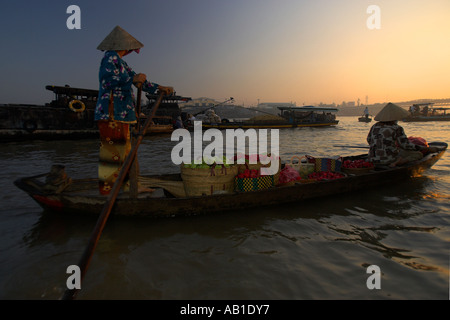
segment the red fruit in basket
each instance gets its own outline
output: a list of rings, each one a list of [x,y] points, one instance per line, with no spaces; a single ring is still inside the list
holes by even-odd
[[[322,171],[320,172],[315,172],[308,175],[308,178],[313,179],[315,179],[319,181],[324,180],[332,180],[342,178],[345,176],[341,173],[337,172],[326,171]]]
[[[362,159],[357,159],[359,160],[345,160],[343,163],[343,167],[346,168],[369,168],[373,167],[373,163],[366,161]]]

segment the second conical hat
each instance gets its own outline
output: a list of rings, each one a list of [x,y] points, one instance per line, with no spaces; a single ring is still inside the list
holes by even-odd
[[[387,122],[392,121],[396,121],[401,120],[407,117],[409,114],[406,110],[392,103],[388,103],[375,117],[374,119],[377,121]]]
[[[144,45],[119,26],[116,26],[106,38],[101,42],[97,48],[99,50],[105,51],[106,50],[135,50],[143,47]]]

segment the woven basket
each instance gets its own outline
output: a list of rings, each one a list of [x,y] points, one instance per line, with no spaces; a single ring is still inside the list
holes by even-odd
[[[243,173],[246,169],[253,170],[259,170],[264,167],[270,167],[271,163],[262,165],[264,164],[259,162],[254,164],[247,163],[241,164],[237,164],[238,168],[238,173]],[[277,173],[272,177],[274,177],[273,182],[274,185],[278,185],[281,169],[281,160],[282,159],[278,158],[278,169]]]
[[[235,187],[236,191],[246,192],[251,191],[262,190],[267,189],[273,186],[274,184],[274,176],[272,175],[265,175],[267,176],[262,176],[255,178],[237,178],[236,176],[235,183]]]
[[[198,168],[194,169],[190,168],[185,168],[182,164],[181,169],[181,175],[185,190],[187,196],[194,196],[211,195],[215,193],[233,193],[235,180],[238,170],[238,166],[231,166],[227,168],[220,165],[214,167],[202,169]]]
[[[309,162],[315,164],[315,172],[326,171],[332,171],[337,172],[341,171],[342,162],[341,158],[337,159],[327,158],[315,158],[310,156],[306,156]]]

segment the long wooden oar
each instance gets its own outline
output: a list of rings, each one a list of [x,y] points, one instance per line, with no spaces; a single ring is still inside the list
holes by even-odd
[[[130,198],[137,198],[138,194],[138,160],[136,156],[133,161],[129,170],[129,177],[130,187],[129,194]],[[140,119],[141,111],[141,101],[142,89],[142,85],[138,85],[138,90],[136,107],[137,119],[136,127],[135,129],[138,137],[141,133],[141,123]],[[135,141],[134,137],[132,139],[132,145]]]
[[[78,265],[81,273],[80,282],[81,284],[85,275],[101,234],[107,221],[124,180],[137,154],[138,148],[147,130],[152,125],[152,120],[155,115],[156,111],[160,104],[164,95],[161,92],[153,106],[152,114],[146,121],[142,132],[140,131],[135,143],[125,161],[103,208],[99,218],[93,231],[87,246],[82,256]],[[62,298],[64,300],[74,299],[80,289],[73,288],[75,289],[67,289]]]

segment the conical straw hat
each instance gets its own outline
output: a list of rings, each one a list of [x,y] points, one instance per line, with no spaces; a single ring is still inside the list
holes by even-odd
[[[408,116],[409,114],[406,110],[392,103],[388,103],[375,117],[374,119],[377,121],[387,122],[392,121],[396,121],[401,120]]]
[[[105,51],[106,50],[135,50],[143,47],[144,45],[119,26],[116,26],[106,38],[101,42],[97,48],[99,50]]]

